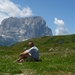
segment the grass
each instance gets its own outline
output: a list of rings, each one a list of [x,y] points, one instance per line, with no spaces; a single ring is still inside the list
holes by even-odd
[[[74,48],[75,44],[75,39],[74,41],[75,36],[74,38],[75,35],[70,35],[66,36],[54,36],[50,37],[46,36],[34,38],[23,42],[20,42],[8,47],[2,46],[0,48],[0,75],[75,75],[75,46]],[[27,46],[29,45],[27,45],[30,40],[32,40],[39,49],[40,53],[40,57],[38,58],[42,61],[36,62],[30,62],[18,63],[12,62],[18,58],[20,52],[22,52],[24,47],[30,48]],[[62,42],[63,40],[62,44],[57,43],[61,40]]]

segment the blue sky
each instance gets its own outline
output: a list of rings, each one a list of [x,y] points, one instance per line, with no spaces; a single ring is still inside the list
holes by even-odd
[[[71,34],[75,34],[75,28],[74,30],[75,26],[75,0],[0,0],[0,18],[1,16],[0,20],[0,24],[1,22],[4,18],[7,18],[11,16],[16,17],[20,17],[35,16],[40,16],[46,21],[46,25],[50,28],[52,29],[53,36],[54,35],[62,35]]]

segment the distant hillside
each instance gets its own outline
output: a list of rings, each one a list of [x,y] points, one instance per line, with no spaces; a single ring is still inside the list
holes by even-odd
[[[32,40],[35,44],[36,45],[42,50],[46,50],[51,48],[51,47],[55,48],[60,46],[63,47],[75,48],[75,34],[71,35],[67,35],[57,36],[45,36],[34,38],[21,42],[15,44],[10,47],[16,48],[16,50],[20,48],[28,47],[28,42]]]
[[[24,40],[36,37],[43,36],[52,36],[53,34],[52,35],[52,31],[48,26],[47,28],[46,22],[42,17],[38,16],[34,16],[34,17],[18,18],[14,17],[7,18],[3,20],[0,26],[0,45],[11,45],[17,42],[24,41]]]

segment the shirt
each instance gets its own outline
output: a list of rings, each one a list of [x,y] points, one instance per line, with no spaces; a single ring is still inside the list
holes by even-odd
[[[31,47],[29,50],[28,48],[28,53],[30,53],[33,58],[38,59],[39,57],[39,51],[37,47],[35,46]]]

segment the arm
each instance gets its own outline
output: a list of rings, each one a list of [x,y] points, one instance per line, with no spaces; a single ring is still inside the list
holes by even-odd
[[[29,50],[27,50],[25,51],[19,54],[24,55],[25,55],[29,53]]]

